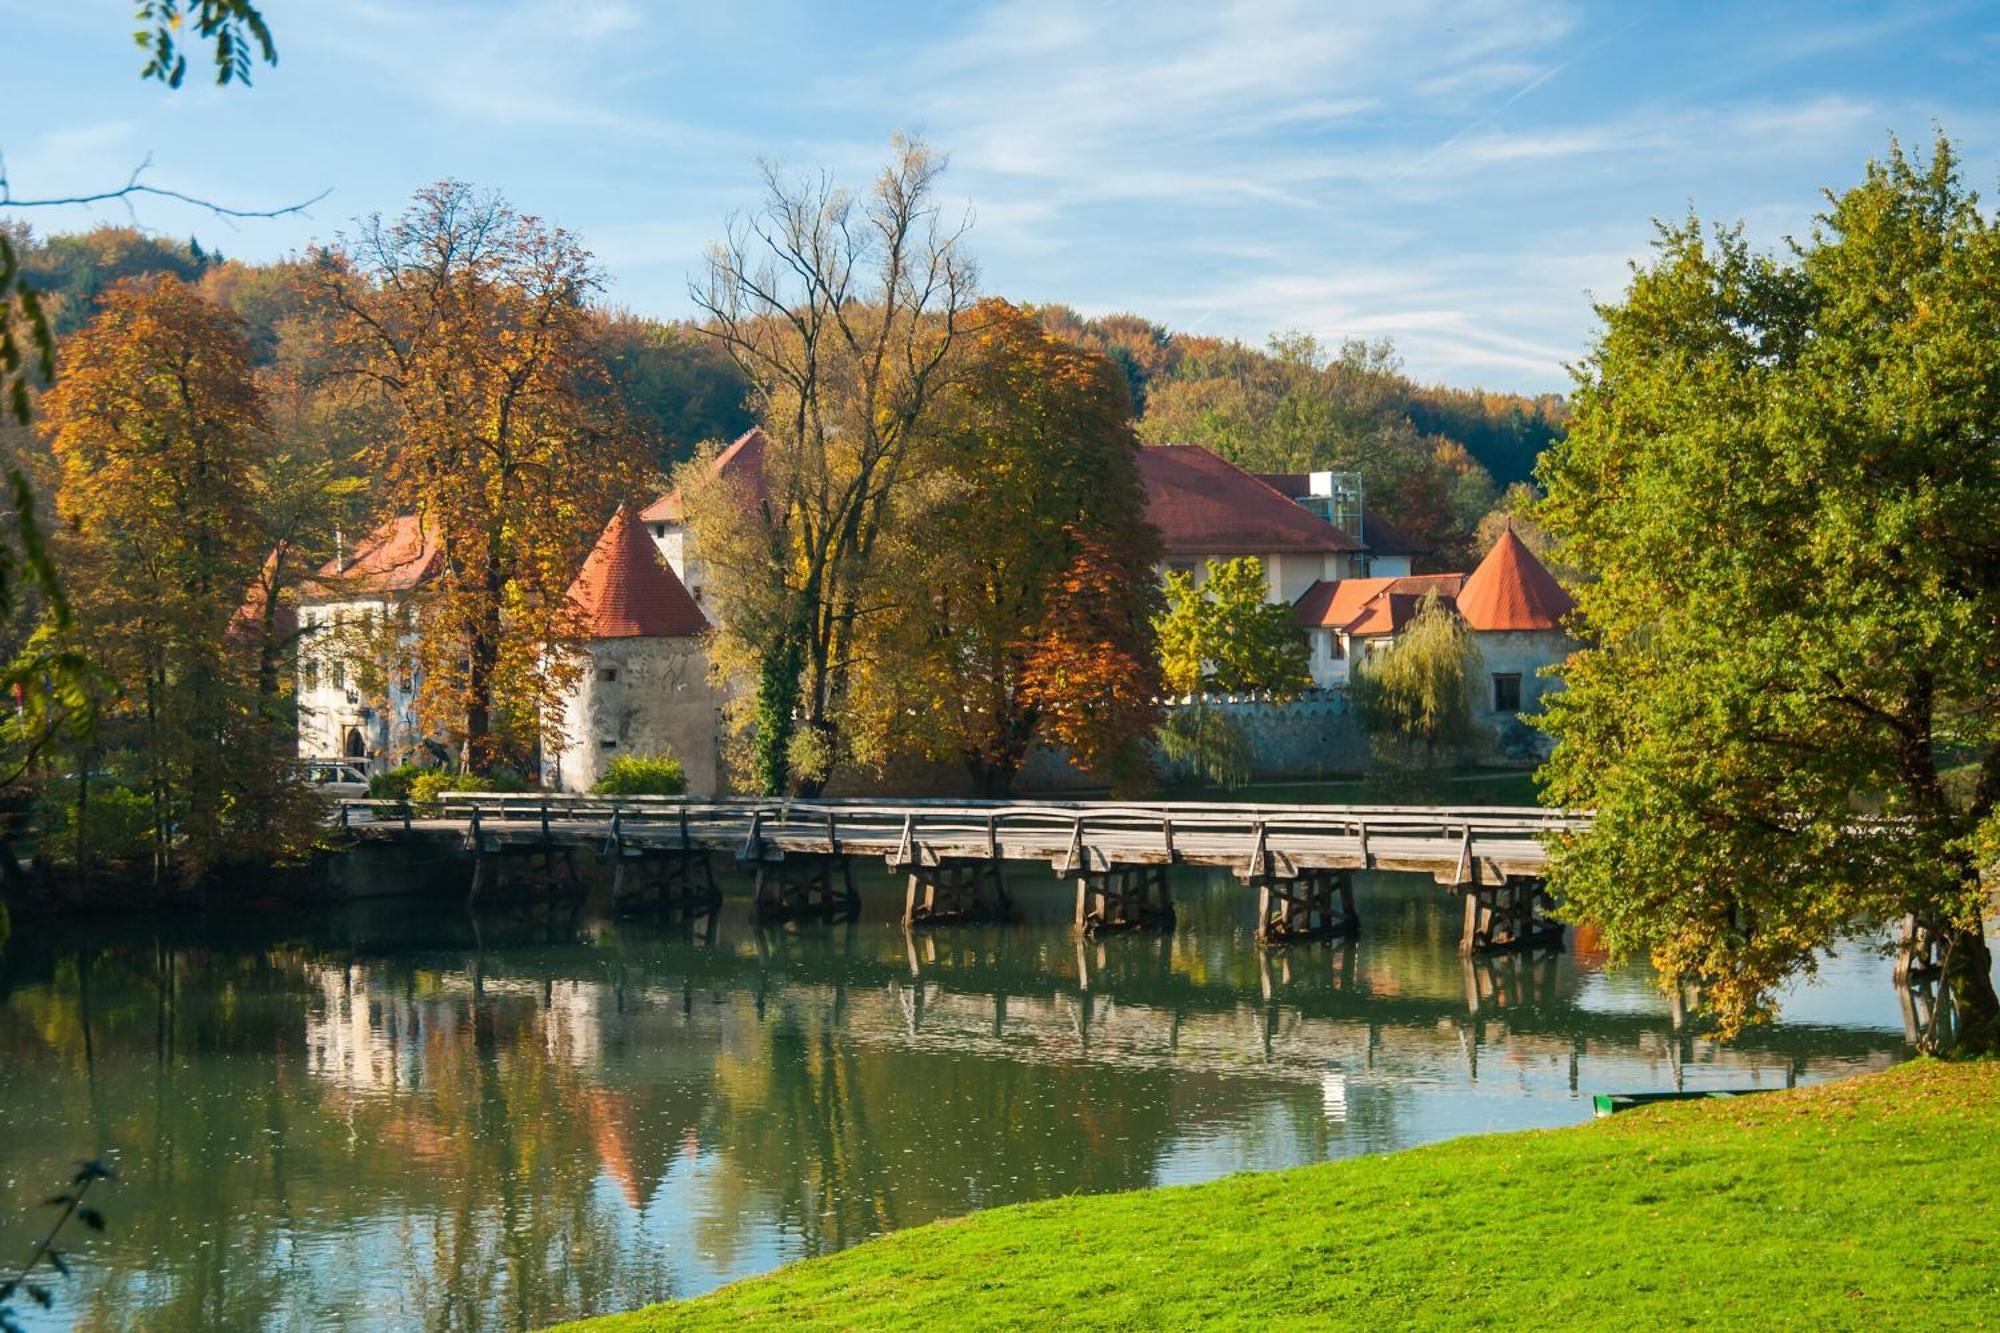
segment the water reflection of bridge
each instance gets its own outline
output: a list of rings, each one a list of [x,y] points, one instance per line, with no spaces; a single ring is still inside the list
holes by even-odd
[[[1351,941],[1332,941],[1269,953],[1225,947],[1206,957],[1197,941],[1146,935],[1090,940],[1030,929],[968,928],[942,935],[846,928],[824,931],[755,930],[745,939],[710,944],[665,935],[631,934],[620,948],[557,946],[520,957],[498,955],[485,966],[489,985],[504,977],[546,985],[592,975],[650,1003],[692,1004],[697,993],[743,991],[763,1006],[800,987],[844,1004],[860,994],[890,995],[905,1015],[901,1030],[910,1041],[992,1039],[1033,1058],[1132,1058],[1143,1046],[1161,1060],[1185,1060],[1190,1020],[1228,1019],[1230,1067],[1281,1056],[1271,1070],[1324,1071],[1330,1059],[1377,1060],[1390,1048],[1452,1050],[1476,1079],[1481,1049],[1503,1044],[1511,1051],[1571,1062],[1594,1051],[1653,1057],[1676,1078],[1690,1064],[1716,1064],[1795,1077],[1817,1061],[1887,1063],[1903,1054],[1896,1036],[1878,1029],[1796,1024],[1753,1027],[1725,1047],[1674,1021],[1660,998],[1648,1010],[1591,1003],[1593,987],[1564,955],[1548,953],[1449,959],[1449,970],[1425,977],[1422,989],[1392,988],[1363,965],[1371,955]],[[1100,1040],[1114,1028],[1124,1035],[1117,1043]]]

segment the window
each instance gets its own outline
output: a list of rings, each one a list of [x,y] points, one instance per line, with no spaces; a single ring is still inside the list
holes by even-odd
[[[653,535],[657,538],[665,538],[667,527],[666,523],[659,523],[654,525],[653,530]]]
[[[415,682],[413,669],[405,665],[400,673],[398,683],[401,694],[407,697],[413,697],[415,692]]]
[[[1337,632],[1328,632],[1329,657],[1333,660],[1341,660],[1346,656],[1345,637]]]
[[[618,742],[614,739],[600,739],[600,748],[603,750],[615,750],[618,746]]]
[[[317,688],[319,673],[317,659],[307,658],[303,661],[301,670],[303,686],[305,690],[311,691]]]
[[[336,657],[331,664],[331,683],[337,689],[345,688],[346,680],[346,675],[344,659]]]
[[[608,667],[599,669],[597,676],[599,681],[605,683],[614,683],[618,680],[619,672],[617,668]]]
[[[1521,675],[1517,673],[1495,673],[1492,677],[1493,685],[1494,711],[1501,713],[1517,713],[1521,707]]]

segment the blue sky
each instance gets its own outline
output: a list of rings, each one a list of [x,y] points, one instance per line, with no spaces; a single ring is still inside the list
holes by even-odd
[[[1393,339],[1416,377],[1523,390],[1561,389],[1592,328],[1590,297],[1616,295],[1659,215],[1741,219],[1760,243],[1806,232],[1822,186],[1850,183],[1893,132],[1921,144],[1941,124],[1964,149],[1968,180],[1987,194],[2000,176],[2000,7],[1989,4],[1153,3],[839,4],[747,0],[690,6],[622,1],[265,0],[282,59],[248,90],[190,82],[177,94],[139,81],[126,0],[0,0],[9,90],[0,141],[16,196],[67,194],[118,181],[150,153],[153,182],[252,207],[333,191],[308,217],[228,226],[158,200],[139,205],[140,223],[248,258],[273,257],[330,236],[360,214],[395,211],[418,184],[448,175],[500,188],[520,207],[577,231],[608,270],[610,299],[652,315],[687,314],[686,282],[730,213],[756,203],[758,156],[865,182],[897,129],[921,132],[952,156],[946,196],[975,215],[971,241],[987,290],[1021,301],[1065,301],[1091,314],[1131,309],[1175,327],[1258,340],[1277,329]],[[33,214],[43,231],[128,219],[115,207]]]

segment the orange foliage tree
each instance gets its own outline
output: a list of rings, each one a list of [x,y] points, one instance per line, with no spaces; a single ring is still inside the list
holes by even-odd
[[[221,858],[287,794],[270,780],[284,739],[254,701],[254,666],[228,636],[231,618],[263,555],[269,425],[239,321],[175,278],[123,282],[107,293],[97,317],[64,344],[64,372],[45,400],[44,429],[61,471],[56,505],[65,525],[65,567],[80,641],[116,688],[107,708],[105,742],[128,753],[149,804],[155,880],[180,870],[195,874]]]
[[[652,444],[619,405],[600,357],[589,299],[602,283],[593,257],[566,232],[518,213],[497,196],[448,180],[423,189],[397,220],[368,219],[356,236],[319,255],[313,282],[341,356],[342,375],[359,391],[386,401],[395,426],[367,455],[384,510],[418,515],[443,554],[442,576],[418,594],[414,610],[418,722],[458,745],[463,766],[475,771],[526,761],[560,713],[553,705],[577,671],[575,655],[564,653],[563,594],[607,512],[645,486]]]
[[[872,724],[881,750],[962,762],[982,792],[1004,795],[1026,754],[1049,699],[1065,710],[1070,678],[1049,676],[1029,692],[1032,640],[1044,629],[1053,590],[1088,542],[1135,587],[1151,587],[1155,539],[1145,520],[1145,496],[1124,376],[1115,362],[1045,331],[1034,316],[995,298],[975,306],[907,487],[902,517],[876,551],[887,569],[880,582],[898,602],[894,614],[874,618],[862,648],[853,742],[860,752]],[[1125,684],[1143,693],[1151,687],[1143,673]],[[1103,664],[1116,672],[1123,658]]]
[[[1021,691],[1028,705],[1039,710],[1046,738],[1069,747],[1082,767],[1111,781],[1114,791],[1146,784],[1152,775],[1144,744],[1160,720],[1158,665],[1151,623],[1159,601],[1159,589],[1149,570],[1134,578],[1134,554],[1111,540],[1070,531],[1077,552],[1051,588],[1039,623],[1028,641]]]

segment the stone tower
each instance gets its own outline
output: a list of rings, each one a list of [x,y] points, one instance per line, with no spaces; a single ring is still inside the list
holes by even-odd
[[[710,625],[630,508],[622,506],[610,520],[567,593],[584,659],[582,670],[563,705],[563,744],[545,757],[544,782],[561,790],[586,791],[615,755],[671,753],[683,762],[691,794],[713,794],[717,789],[718,695],[710,688],[702,639]]]

